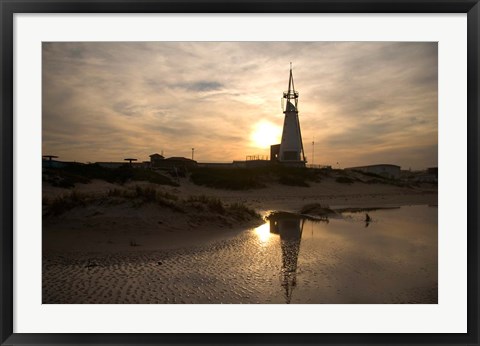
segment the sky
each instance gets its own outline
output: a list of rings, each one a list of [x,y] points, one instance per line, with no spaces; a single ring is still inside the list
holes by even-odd
[[[400,165],[404,169],[420,169],[437,166],[438,138],[438,66],[437,43],[409,42],[46,42],[42,47],[42,155],[58,155],[60,160],[81,162],[120,161],[130,156],[146,162],[151,154],[163,152],[165,157],[180,156],[191,158],[193,147],[195,160],[202,162],[228,162],[245,159],[247,155],[269,155],[269,145],[280,143],[284,115],[281,106],[282,93],[288,88],[289,68],[292,61],[295,87],[299,94],[298,110],[305,154],[309,164],[330,165],[335,168],[384,163]]]

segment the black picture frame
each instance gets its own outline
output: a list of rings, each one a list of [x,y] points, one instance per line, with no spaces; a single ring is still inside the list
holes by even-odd
[[[1,247],[0,264],[1,273],[0,340],[1,345],[75,345],[104,345],[235,344],[289,344],[293,345],[308,344],[407,344],[478,345],[479,313],[478,294],[479,268],[478,264],[479,236],[478,215],[480,211],[478,202],[479,190],[479,114],[480,83],[479,29],[480,5],[478,0],[303,0],[294,1],[274,0],[246,0],[242,1],[210,0],[164,0],[82,1],[48,0],[31,1],[0,0],[1,18],[1,133],[0,184],[1,198],[0,218],[2,226],[0,234]],[[15,178],[13,170],[13,110],[13,18],[15,13],[283,13],[288,12],[315,13],[467,13],[468,71],[468,128],[467,132],[468,178],[468,290],[468,332],[464,334],[409,334],[331,334],[167,334],[25,334],[13,332],[13,229],[13,182]]]

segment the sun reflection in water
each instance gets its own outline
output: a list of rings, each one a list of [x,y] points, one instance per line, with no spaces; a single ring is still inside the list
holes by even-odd
[[[267,243],[270,237],[270,229],[269,222],[266,222],[266,223],[254,229],[255,232],[258,237],[259,240],[261,244]]]

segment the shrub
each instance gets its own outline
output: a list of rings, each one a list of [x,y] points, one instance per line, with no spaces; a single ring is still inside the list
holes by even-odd
[[[267,182],[277,182],[284,185],[309,187],[307,181],[319,182],[324,174],[324,172],[318,169],[311,169],[303,167],[289,167],[281,165],[272,165],[248,168],[208,168],[200,167],[193,169],[192,173],[190,177],[194,184],[212,187],[221,189],[240,190],[256,189],[265,187]]]
[[[366,172],[359,170],[352,170],[363,175],[375,178],[385,179],[389,179],[387,177],[371,172]]]
[[[170,179],[171,178],[154,171],[146,169],[140,168],[130,168],[132,172],[130,179],[136,181],[147,181],[155,184],[162,185],[179,186],[179,184]]]
[[[100,179],[112,183],[124,183],[130,180],[137,181],[147,181],[156,184],[163,185],[180,186],[170,178],[166,176],[151,170],[143,168],[134,168],[128,165],[124,165],[114,169],[103,167],[98,164],[91,164],[69,163],[65,167],[59,168],[48,168],[43,178],[54,186],[67,187],[73,187],[77,183],[87,183],[94,179]]]
[[[338,183],[346,184],[350,184],[354,182],[354,180],[348,177],[342,176],[335,179],[337,180],[334,180]]]
[[[108,190],[107,195],[109,197],[124,197],[125,193],[125,191],[120,189],[115,188],[113,189]]]
[[[194,184],[217,188],[233,190],[245,190],[265,187],[264,183],[260,181],[258,174],[254,171],[247,169],[236,168],[228,169],[200,168],[196,168],[191,174],[190,178]]]

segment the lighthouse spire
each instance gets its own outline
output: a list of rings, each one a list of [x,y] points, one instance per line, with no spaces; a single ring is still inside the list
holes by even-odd
[[[288,91],[289,95],[293,90],[293,93],[295,93],[294,83],[293,79],[292,66],[292,62],[290,62],[290,71],[289,84]]]
[[[283,94],[283,98],[286,99],[284,113],[287,111],[292,111],[293,109],[292,105],[293,106],[295,107],[294,111],[298,111],[298,101],[299,93],[295,91],[293,75],[292,62],[290,62],[290,71],[289,80],[288,91],[284,92]]]

